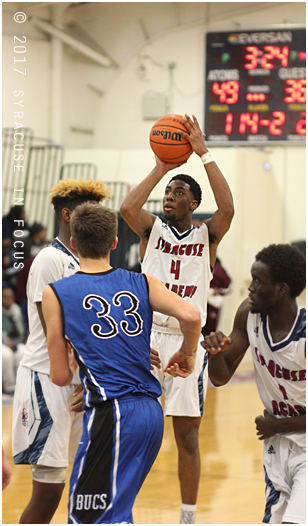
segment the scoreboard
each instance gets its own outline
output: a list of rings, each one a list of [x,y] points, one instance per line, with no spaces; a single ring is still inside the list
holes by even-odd
[[[284,29],[277,31],[223,32],[206,34],[206,78],[205,125],[206,141],[218,144],[241,143],[247,144],[252,143],[304,143],[306,136],[306,29]]]

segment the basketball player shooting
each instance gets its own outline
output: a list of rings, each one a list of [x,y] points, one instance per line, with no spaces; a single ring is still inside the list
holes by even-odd
[[[125,221],[140,238],[140,257],[142,261],[142,272],[154,275],[168,288],[198,308],[203,326],[206,320],[207,293],[209,288],[218,245],[229,229],[234,213],[232,194],[226,180],[207,149],[201,129],[195,116],[185,115],[184,122],[188,132],[177,130],[180,135],[189,141],[195,154],[199,156],[204,166],[217,206],[213,216],[199,227],[192,227],[192,215],[201,202],[201,190],[199,184],[189,175],[175,175],[167,184],[163,201],[164,221],[142,208],[154,188],[170,170],[180,167],[183,163],[168,163],[156,157],[156,165],[149,175],[129,193],[122,203],[120,212]],[[197,494],[200,476],[200,460],[198,434],[207,387],[207,352],[202,348],[200,336],[194,373],[184,380],[180,378],[164,374],[173,350],[180,345],[183,338],[177,320],[154,312],[151,339],[151,346],[159,352],[162,366],[160,370],[154,368],[153,373],[159,380],[165,392],[165,415],[173,417],[173,428],[179,455],[178,466],[182,503],[180,523],[195,523]]]

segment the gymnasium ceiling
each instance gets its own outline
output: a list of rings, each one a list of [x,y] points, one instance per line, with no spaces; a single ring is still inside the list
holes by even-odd
[[[77,60],[89,61],[102,56],[101,67],[116,69],[121,66],[147,43],[165,33],[189,26],[202,24],[206,27],[235,30],[240,30],[243,17],[251,21],[253,29],[268,23],[299,23],[293,17],[292,5],[303,5],[303,24],[305,20],[305,2],[69,2],[3,2],[3,34],[20,34],[37,40],[50,40],[52,28],[60,28],[76,42],[84,45],[95,52],[92,57],[77,50],[78,46],[66,45],[66,49]],[[13,21],[13,14],[19,11],[24,12],[28,18],[25,24],[18,24]],[[269,20],[269,15],[273,8],[281,6],[281,20]],[[41,28],[45,21],[52,26]]]

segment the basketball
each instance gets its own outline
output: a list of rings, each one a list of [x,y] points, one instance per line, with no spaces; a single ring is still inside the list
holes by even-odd
[[[178,129],[182,130],[187,133],[189,133],[183,122],[183,117],[179,115],[167,115],[157,120],[150,130],[150,145],[154,153],[162,160],[169,163],[176,163],[185,161],[189,158],[193,151],[190,142],[179,134]]]

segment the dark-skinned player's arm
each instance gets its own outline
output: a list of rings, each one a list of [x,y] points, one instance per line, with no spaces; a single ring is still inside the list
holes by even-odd
[[[209,376],[212,383],[216,386],[224,385],[230,380],[244,356],[249,346],[249,342],[246,328],[248,315],[250,308],[247,297],[240,306],[235,316],[232,332],[227,338],[221,331],[213,332],[206,336],[201,344],[209,353]]]
[[[278,418],[271,416],[265,409],[263,414],[256,417],[255,421],[257,433],[259,440],[263,440],[272,436],[276,434],[282,434],[292,432],[306,432],[306,414],[301,415],[292,417],[288,417]]]
[[[217,208],[212,217],[206,221],[209,230],[210,240],[210,263],[213,268],[216,258],[217,246],[230,227],[232,219],[234,215],[234,208],[232,195],[228,183],[214,160],[205,164],[204,167],[216,202]],[[201,130],[198,122],[194,114],[191,118],[185,114],[184,123],[188,130],[189,134],[179,130],[178,131],[181,135],[188,139],[195,153],[201,157],[209,151],[204,140],[204,135]]]
[[[42,302],[42,310],[45,322],[47,335],[46,335],[48,352],[50,360],[50,375],[52,382],[59,386],[65,386],[70,384],[73,378],[74,373],[77,368],[76,363],[74,359],[70,360],[70,356],[72,352],[68,352],[68,343],[63,334],[63,325],[60,304],[52,288],[48,285],[43,291]]]
[[[167,289],[160,280],[151,275],[146,275],[149,287],[149,301],[153,311],[157,311],[176,318],[179,322],[181,331],[184,337],[181,347],[170,359],[164,371],[173,376],[178,376],[185,378],[194,371],[196,352],[201,330],[201,320],[199,311],[189,303],[179,296]]]
[[[140,238],[140,258],[143,259],[149,236],[151,230],[155,221],[156,216],[146,211],[143,207],[152,191],[164,176],[169,171],[180,166],[185,163],[170,164],[162,161],[155,155],[156,165],[149,175],[130,191],[121,204],[120,211],[121,216],[130,227]]]

